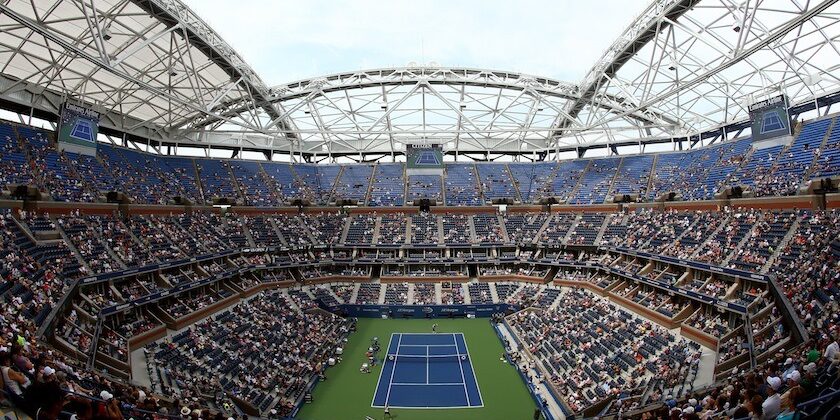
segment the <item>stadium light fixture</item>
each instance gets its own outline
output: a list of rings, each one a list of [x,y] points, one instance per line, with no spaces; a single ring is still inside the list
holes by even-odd
[[[733,19],[733,23],[731,27],[734,32],[738,33],[741,31],[742,27],[742,22],[738,17],[733,14],[734,18]],[[743,19],[744,22],[748,20],[751,17],[748,13]]]
[[[802,78],[805,85],[811,87],[809,86],[814,86],[818,84],[823,81],[823,79],[820,73],[815,73],[817,74],[805,74]]]

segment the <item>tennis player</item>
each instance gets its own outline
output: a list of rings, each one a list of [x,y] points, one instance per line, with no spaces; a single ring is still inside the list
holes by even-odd
[[[432,331],[433,333],[437,333],[437,329],[438,325],[436,322],[432,327]]]

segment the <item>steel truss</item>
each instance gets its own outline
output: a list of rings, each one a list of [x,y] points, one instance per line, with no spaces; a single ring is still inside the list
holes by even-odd
[[[691,137],[708,130],[746,120],[746,104],[782,92],[797,106],[820,99],[840,91],[840,11],[836,0],[654,0],[613,43],[578,84],[502,71],[440,67],[388,68],[337,74],[268,87],[237,53],[180,0],[0,0],[0,98],[52,113],[64,99],[91,105],[104,114],[104,126],[156,142],[312,154],[395,154],[412,142],[441,142],[447,149],[468,153],[525,153],[607,147],[616,152],[616,145],[655,143],[667,139]]]

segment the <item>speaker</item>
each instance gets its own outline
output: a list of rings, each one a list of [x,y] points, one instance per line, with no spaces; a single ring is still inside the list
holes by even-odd
[[[308,206],[312,203],[307,199],[299,198],[295,198],[291,200],[290,204],[294,206],[301,207]]]
[[[191,201],[184,197],[180,196],[177,196],[173,197],[173,202],[177,205],[192,205]]]
[[[354,199],[337,199],[336,201],[336,205],[341,206],[356,206],[358,205],[358,201]]]
[[[115,191],[109,191],[105,194],[106,202],[110,203],[127,204],[132,203],[128,196],[121,192]]]
[[[42,199],[40,190],[36,187],[24,184],[14,186],[9,184],[8,188],[10,193],[15,199],[37,201]]]

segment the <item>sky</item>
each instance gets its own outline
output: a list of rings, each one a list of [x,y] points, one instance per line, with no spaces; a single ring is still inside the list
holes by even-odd
[[[230,44],[234,47],[270,86],[341,72],[375,68],[408,66],[409,62],[511,71],[577,83],[607,48],[649,3],[642,0],[561,0],[479,1],[467,0],[383,1],[361,0],[183,0]]]

